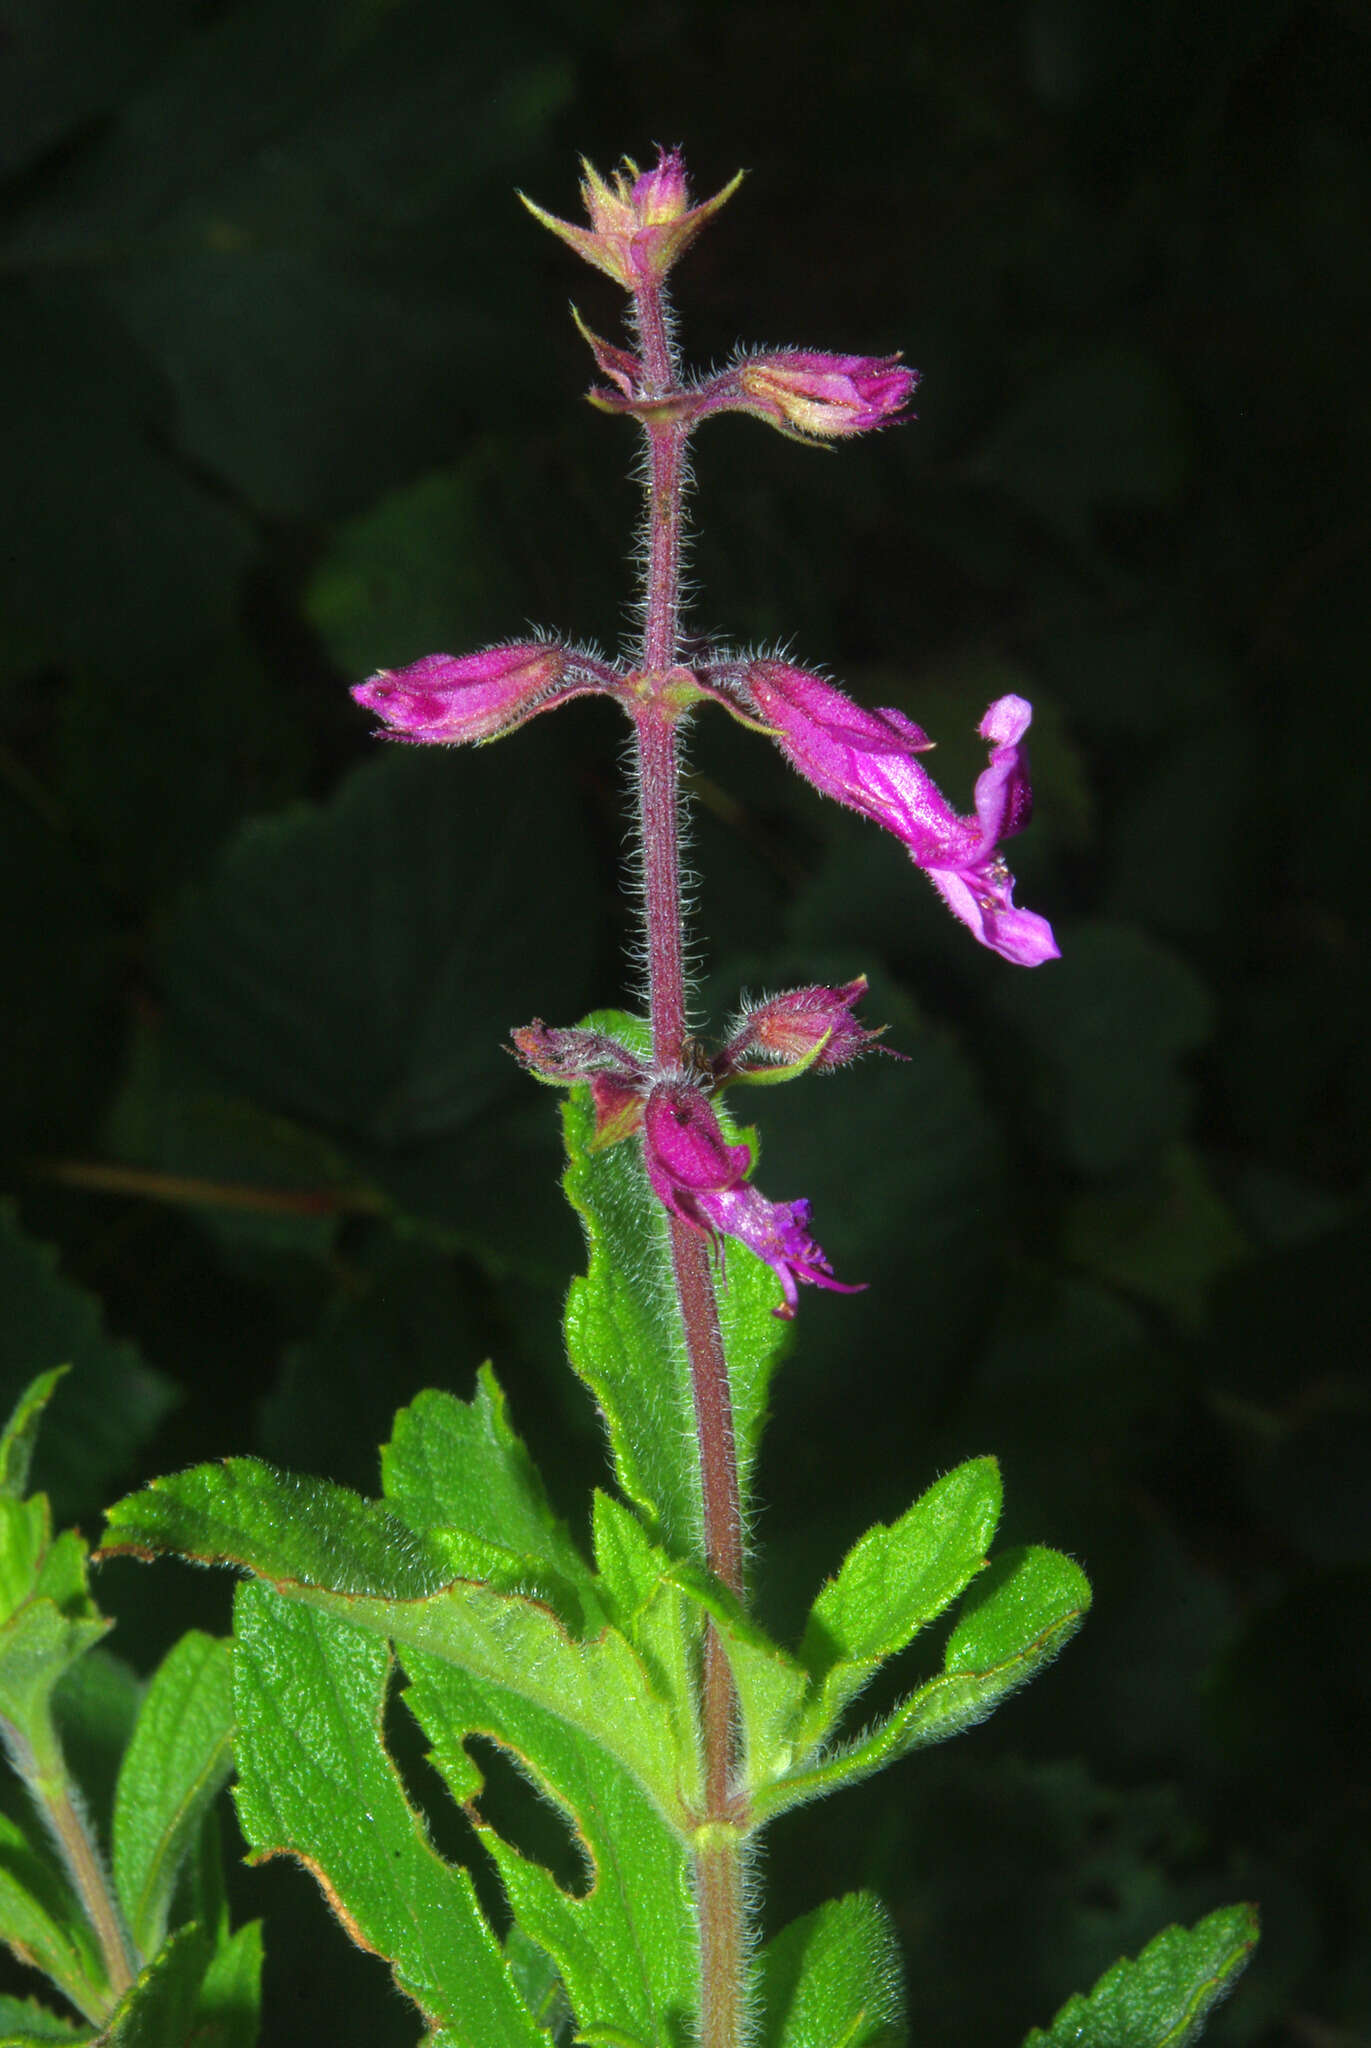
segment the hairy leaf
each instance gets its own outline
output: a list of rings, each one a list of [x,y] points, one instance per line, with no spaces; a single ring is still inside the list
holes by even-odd
[[[1197,2039],[1213,2007],[1231,1990],[1257,1943],[1260,1929],[1256,1910],[1248,1904],[1219,1909],[1189,1930],[1173,1926],[1160,1933],[1135,1960],[1122,1959],[1107,1970],[1088,1994],[1076,1994],[1062,2007],[1048,2029],[1032,2029],[1023,2048],[1184,2048]]]
[[[486,1582],[492,1568],[508,1576],[510,1557],[481,1540],[447,1528],[415,1533],[384,1507],[324,1482],[292,1479],[252,1460],[234,1460],[164,1479],[110,1510],[108,1551],[169,1552],[243,1566],[282,1591],[400,1645],[420,1649],[498,1685],[513,1687],[604,1747],[623,1764],[667,1814],[695,1794],[691,1778],[678,1759],[666,1705],[653,1692],[641,1661],[623,1636],[611,1628],[579,1639],[573,1589],[556,1575],[529,1567],[520,1575],[527,1590]]]
[[[456,2048],[546,2048],[514,1986],[503,1952],[482,1912],[468,1873],[448,1865],[434,1850],[385,1750],[382,1721],[392,1662],[384,1644],[363,1631],[250,1583],[236,1597],[234,1672],[239,1771],[236,1795],[241,1822],[256,1857],[293,1854],[316,1876],[332,1907],[357,1944],[388,1959],[398,1984]]]
[[[93,2038],[93,2028],[51,2012],[34,2000],[0,1995],[0,2048],[39,2048],[39,2044],[61,2043],[87,2043]]]
[[[62,1428],[47,1432],[37,1451],[38,1482],[52,1494],[58,1523],[102,1500],[175,1398],[169,1383],[143,1363],[131,1345],[113,1340],[105,1331],[96,1300],[59,1274],[55,1251],[23,1234],[7,1209],[0,1207],[0,1296],[6,1308],[0,1323],[0,1403],[18,1400],[34,1374],[67,1362],[75,1368],[61,1395]]]
[[[162,1944],[176,1882],[206,1809],[227,1779],[232,1760],[232,1690],[228,1644],[192,1630],[175,1644],[151,1681],[119,1774],[114,1811],[112,1849],[115,1884],[136,1946],[143,1955],[154,1955]]]
[[[594,1118],[587,1088],[577,1088],[564,1109],[567,1197],[581,1215],[589,1246],[589,1271],[574,1281],[567,1302],[566,1331],[570,1359],[602,1409],[619,1484],[647,1515],[653,1532],[676,1555],[700,1553],[701,1509],[697,1461],[680,1453],[696,1432],[691,1381],[677,1303],[666,1212],[651,1191],[636,1138],[594,1150]],[[746,1514],[750,1477],[766,1406],[768,1385],[787,1332],[773,1312],[782,1299],[778,1281],[767,1265],[740,1243],[730,1241],[715,1282],[731,1389],[740,1487]],[[608,1010],[586,1018],[585,1025],[642,1050],[644,1028],[640,1021]],[[723,1118],[731,1141],[740,1134]]]
[[[1035,1547],[1004,1552],[979,1581],[947,1645],[943,1673],[919,1688],[872,1729],[830,1757],[803,1765],[757,1793],[753,1808],[759,1818],[768,1818],[804,1800],[818,1797],[879,1770],[915,1748],[942,1741],[985,1719],[994,1708],[1054,1657],[1080,1625],[1091,1601],[1088,1580],[1072,1561],[1051,1550]]]
[[[21,1960],[43,1971],[80,2011],[94,2019],[108,2003],[105,1975],[96,1941],[73,1889],[52,1862],[46,1849],[38,1850],[15,1820],[0,1813],[0,1937]]]
[[[548,1869],[523,1854],[480,1818],[479,1804],[468,1808],[501,1874],[517,1922],[555,1961],[577,2020],[578,2035],[595,2026],[616,2030],[649,2048],[675,2048],[687,2027],[695,1996],[695,1940],[687,1845],[620,1762],[603,1746],[579,1740],[558,1717],[514,1687],[496,1685],[411,1650],[400,1651],[410,1682],[405,1696],[433,1743],[433,1758],[459,1799],[472,1800],[473,1767],[461,1743],[471,1733],[498,1743],[568,1818],[588,1867],[588,1882],[581,1897],[565,1891]]]
[[[261,1922],[250,1922],[220,1942],[206,1970],[197,2005],[194,2048],[256,2048],[261,1998],[262,1941]]]
[[[757,1965],[762,2021],[762,2048],[895,2048],[906,2039],[898,1943],[886,1909],[871,1894],[857,1893],[830,1902],[786,1927],[763,1951]]]
[[[382,1452],[382,1480],[388,1506],[421,1535],[431,1530],[458,1531],[507,1554],[511,1565],[526,1577],[531,1564],[574,1586],[583,1600],[589,1593],[591,1574],[564,1525],[554,1515],[533,1460],[509,1422],[504,1396],[489,1364],[479,1370],[476,1395],[469,1404],[440,1391],[428,1390],[396,1415],[391,1440]]]
[[[943,1611],[981,1569],[999,1517],[1002,1487],[994,1459],[971,1459],[931,1487],[894,1525],[875,1525],[853,1547],[836,1576],[823,1587],[811,1611],[799,1653],[814,1682],[800,1737],[803,1747],[822,1739],[879,1665],[905,1647],[921,1628]]]

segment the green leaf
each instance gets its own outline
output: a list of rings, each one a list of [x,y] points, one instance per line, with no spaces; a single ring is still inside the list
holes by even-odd
[[[605,1744],[585,1741],[523,1688],[492,1683],[404,1648],[401,1654],[410,1681],[405,1697],[433,1744],[432,1759],[470,1813],[499,1869],[516,1921],[555,1961],[576,2017],[579,2039],[603,2028],[605,2040],[627,2037],[647,2048],[675,2048],[689,2027],[696,1996],[695,1920],[686,1843]],[[565,1891],[547,1868],[524,1855],[483,1820],[473,1800],[481,1785],[462,1741],[477,1733],[499,1744],[568,1819],[589,1869],[583,1896]]]
[[[510,1927],[505,1943],[506,1956],[514,1984],[537,2024],[557,2040],[564,2033],[569,2014],[564,1987],[554,1961],[515,1921]]]
[[[928,1490],[894,1525],[875,1525],[853,1546],[837,1575],[822,1588],[807,1622],[799,1656],[811,1675],[813,1690],[799,1738],[804,1748],[822,1739],[880,1664],[903,1648],[959,1595],[982,1567],[999,1518],[1002,1492],[998,1467],[992,1458],[966,1461]]]
[[[651,1688],[641,1661],[623,1636],[612,1628],[580,1641],[563,1603],[576,1589],[550,1573],[527,1568],[519,1575],[532,1594],[485,1582],[486,1571],[508,1565],[508,1557],[480,1539],[446,1528],[416,1533],[384,1507],[324,1482],[292,1478],[241,1458],[167,1478],[111,1509],[105,1553],[180,1553],[207,1563],[232,1563],[267,1579],[281,1591],[398,1644],[421,1649],[500,1685],[518,1688],[618,1758],[668,1814],[693,1797],[698,1758],[679,1759],[667,1707]]]
[[[193,1630],[173,1646],[151,1681],[119,1774],[114,1811],[112,1845],[115,1883],[137,1950],[153,1956],[162,1946],[177,1878],[208,1806],[227,1779],[232,1759],[232,1694],[229,1645]]]
[[[786,1927],[763,1951],[758,1964],[763,2048],[896,2048],[905,2041],[904,2004],[898,1943],[887,1912],[874,1896],[859,1892],[830,1902]]]
[[[1105,1972],[1088,1994],[1076,1994],[1062,2007],[1047,2030],[1034,2028],[1025,2038],[1024,2048],[1184,2048],[1198,2038],[1212,2009],[1230,1990],[1250,1958],[1260,1933],[1256,1909],[1248,1904],[1219,1909],[1188,1930],[1173,1926],[1160,1933],[1135,1960],[1122,1959]]]
[[[593,884],[579,808],[558,759],[531,733],[514,745],[434,758],[430,749],[391,747],[352,773],[326,808],[300,807],[250,823],[230,842],[206,888],[187,902],[171,933],[165,966],[169,1010],[191,1053],[262,1104],[393,1151],[428,1143],[462,1128],[513,1084],[498,1045],[511,1023],[555,1001],[580,1004],[588,964],[580,937]]]
[[[120,2000],[106,2027],[97,2037],[98,2048],[187,2048],[196,2017],[198,1998],[211,1954],[211,1942],[195,1923],[179,1928]]]
[[[667,1704],[679,1753],[688,1756],[699,1743],[696,1703],[697,1672],[702,1637],[703,1609],[689,1601],[671,1578],[671,1560],[649,1538],[636,1512],[597,1488],[593,1498],[592,1525],[600,1595],[613,1622],[641,1657],[657,1695]]]
[[[17,1400],[38,1372],[67,1362],[75,1369],[62,1394],[61,1427],[45,1433],[36,1453],[36,1472],[52,1499],[59,1524],[107,1497],[140,1445],[146,1441],[174,1398],[170,1384],[143,1364],[132,1345],[108,1337],[96,1299],[59,1276],[56,1251],[25,1236],[6,1207],[0,1206],[0,1298],[6,1305],[0,1324],[0,1402]]]
[[[36,1377],[19,1397],[0,1442],[0,1492],[22,1501],[27,1492],[29,1472],[38,1431],[46,1407],[67,1369],[59,1366]]]
[[[263,1586],[245,1585],[236,1595],[234,1676],[239,1778],[235,1796],[244,1832],[257,1858],[289,1853],[311,1870],[354,1941],[389,1961],[398,1984],[434,2025],[445,2029],[454,2048],[547,2048],[512,1982],[506,1959],[481,1911],[468,1873],[445,1864],[430,1843],[384,1747],[382,1724],[392,1660],[381,1641],[333,1617],[282,1599]]]
[[[110,1508],[101,1554],[179,1554],[203,1563],[236,1565],[285,1588],[317,1588],[383,1599],[412,1600],[433,1592],[443,1583],[445,1558],[437,1542],[418,1536],[386,1509],[330,1482],[286,1475],[255,1459],[235,1458],[160,1479]]]
[[[98,1946],[74,1891],[46,1854],[37,1850],[17,1823],[0,1812],[0,1936],[20,1960],[42,1971],[88,2018],[95,2019],[108,2005],[108,1992]]]
[[[680,1451],[695,1435],[693,1396],[677,1304],[667,1214],[649,1187],[639,1144],[633,1140],[593,1150],[594,1120],[588,1089],[577,1088],[564,1108],[568,1163],[564,1184],[570,1201],[582,1217],[589,1245],[589,1271],[572,1283],[565,1316],[570,1359],[596,1400],[605,1419],[619,1484],[647,1516],[651,1532],[676,1555],[698,1554],[702,1546],[698,1464]],[[716,1287],[731,1390],[740,1487],[746,1516],[750,1479],[771,1379],[788,1331],[773,1313],[783,1297],[774,1273],[743,1245],[731,1241]],[[644,1044],[642,1023],[614,1011],[585,1018],[585,1024],[638,1048]],[[723,1118],[730,1140],[741,1135]]]
[[[194,2048],[255,2048],[258,2036],[261,1994],[262,1943],[261,1922],[249,1922],[219,1944],[204,1975],[196,2010]]]
[[[51,1721],[51,1696],[66,1674],[113,1626],[99,1615],[88,1591],[86,1547],[74,1529],[52,1538],[49,1504],[43,1494],[22,1501],[0,1492],[0,1718],[9,1724],[24,1776],[62,1775],[60,1752]]]
[[[1090,1605],[1089,1583],[1074,1562],[1048,1549],[1036,1547],[1004,1552],[988,1569],[972,1591],[947,1646],[942,1674],[922,1686],[872,1729],[828,1758],[802,1765],[757,1793],[753,1811],[759,1821],[873,1773],[918,1747],[945,1740],[982,1720],[1056,1655],[1080,1625]]]
[[[531,1566],[573,1586],[583,1601],[590,1595],[591,1573],[564,1524],[554,1515],[533,1460],[510,1424],[505,1399],[489,1363],[479,1368],[475,1398],[468,1404],[447,1393],[429,1389],[396,1415],[391,1440],[382,1451],[382,1480],[388,1506],[421,1535],[433,1530],[460,1532],[508,1555],[510,1573],[527,1578]]]
[[[93,2038],[93,2029],[48,2010],[34,2001],[0,1994],[0,2048],[39,2048],[39,2044],[62,2043],[87,2043]]]
[[[51,1599],[37,1598],[26,1603],[0,1630],[0,1718],[10,1723],[37,1754],[39,1770],[47,1769],[52,1746],[49,1718],[52,1693],[70,1667],[98,1643],[114,1624],[92,1613],[68,1615]]]

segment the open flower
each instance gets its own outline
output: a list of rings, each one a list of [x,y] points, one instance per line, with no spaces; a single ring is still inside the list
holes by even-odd
[[[1031,705],[1014,694],[992,703],[978,729],[992,747],[989,764],[976,783],[974,816],[962,817],[952,808],[916,758],[931,745],[921,730],[896,710],[866,710],[819,677],[776,661],[749,663],[741,678],[750,709],[770,730],[793,765],[825,794],[870,818],[900,839],[954,912],[981,943],[1018,965],[1034,966],[1060,955],[1049,923],[1039,915],[1013,905],[1013,879],[998,849],[1001,841],[1024,827],[1032,813],[1024,737],[1031,720]]]
[[[691,207],[683,160],[679,151],[660,151],[656,168],[642,174],[630,158],[608,183],[584,158],[581,193],[591,224],[588,229],[560,220],[520,194],[528,210],[578,254],[630,292],[661,282],[695,237],[738,188],[742,172],[709,200]]]
[[[808,1233],[810,1206],[808,1200],[774,1203],[743,1182],[751,1157],[747,1144],[729,1145],[708,1100],[699,1089],[685,1082],[662,1082],[650,1091],[644,1113],[644,1156],[651,1187],[670,1213],[717,1240],[721,1234],[739,1239],[772,1268],[781,1282],[785,1300],[773,1313],[788,1321],[795,1313],[800,1283],[846,1293],[862,1290],[836,1281],[823,1251]]]
[[[587,673],[570,666],[565,649],[555,643],[535,641],[493,647],[461,658],[442,653],[430,655],[396,671],[382,670],[350,691],[355,700],[379,716],[391,737],[414,743],[451,744],[488,741],[514,729],[541,711],[603,685]]]
[[[745,357],[734,374],[741,397],[729,408],[749,411],[802,440],[823,439],[854,434],[899,420],[918,381],[918,373],[901,365],[898,355],[880,358],[809,351],[776,351]]]

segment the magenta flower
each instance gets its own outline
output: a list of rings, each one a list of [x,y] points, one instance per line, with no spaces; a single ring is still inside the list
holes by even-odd
[[[810,1070],[826,1071],[845,1065],[875,1045],[885,1027],[869,1030],[859,1024],[852,1012],[869,987],[864,975],[838,987],[818,985],[787,991],[746,1009],[736,1021],[731,1038],[713,1064],[718,1079],[763,1082],[784,1081]]]
[[[787,1321],[795,1314],[800,1283],[848,1294],[862,1289],[837,1282],[825,1254],[808,1233],[809,1201],[773,1203],[743,1182],[751,1160],[747,1144],[729,1145],[702,1091],[683,1082],[664,1082],[651,1089],[644,1111],[644,1156],[651,1187],[670,1213],[717,1240],[720,1235],[736,1237],[772,1268],[782,1284],[784,1301],[773,1313]]]
[[[585,692],[603,687],[592,675],[571,666],[563,647],[538,641],[493,647],[461,658],[442,653],[427,656],[397,671],[382,670],[350,691],[355,700],[381,717],[391,737],[414,743],[450,744],[487,741],[511,731],[539,712]]]
[[[918,372],[902,367],[898,356],[879,358],[816,352],[768,352],[746,358],[733,374],[742,397],[730,409],[744,409],[805,440],[850,435],[899,420],[918,381]]]
[[[915,757],[931,744],[917,726],[895,710],[865,710],[823,679],[776,661],[751,662],[741,675],[750,710],[769,727],[792,764],[821,791],[875,821],[900,839],[954,912],[981,943],[1017,965],[1034,966],[1060,955],[1048,921],[1013,904],[1013,879],[998,850],[999,842],[1023,828],[1032,812],[1025,751],[1021,743],[1031,719],[1031,706],[1019,696],[1008,695],[991,704],[978,730],[992,745],[989,764],[976,783],[974,817],[963,817],[954,811]]]
[[[683,161],[679,151],[660,151],[657,166],[645,174],[628,158],[609,184],[583,159],[582,198],[591,222],[589,230],[559,219],[520,194],[529,211],[584,259],[607,274],[629,292],[660,282],[698,234],[734,193],[743,177],[741,172],[712,199],[691,207]]]

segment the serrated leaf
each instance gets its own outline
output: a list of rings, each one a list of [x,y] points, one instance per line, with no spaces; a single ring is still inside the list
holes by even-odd
[[[261,1923],[256,1921],[244,1925],[218,1945],[205,1973],[197,2003],[194,2048],[254,2048],[258,2037],[263,1953]]]
[[[250,823],[229,843],[205,889],[187,901],[169,937],[165,976],[170,1014],[193,1054],[260,1103],[384,1148],[404,1150],[458,1131],[510,1086],[510,1068],[497,1049],[512,1019],[580,995],[586,971],[581,911],[593,892],[585,836],[573,793],[537,735],[521,735],[517,747],[433,758],[430,749],[391,748],[354,771],[325,808],[305,806]],[[529,905],[536,906],[536,940],[530,944]]]
[[[65,1614],[51,1599],[36,1598],[30,1601],[8,1621],[0,1635],[0,1717],[19,1730],[34,1749],[47,1748],[47,1729],[52,1693],[70,1667],[98,1643],[114,1624],[105,1618]]]
[[[448,1528],[416,1533],[383,1506],[321,1481],[305,1481],[242,1458],[164,1479],[110,1510],[105,1554],[170,1552],[246,1568],[287,1594],[380,1636],[427,1652],[497,1684],[519,1689],[618,1758],[668,1814],[694,1794],[690,1771],[677,1756],[667,1707],[654,1694],[641,1661],[622,1635],[610,1628],[581,1641],[574,1631],[575,1588],[550,1573],[525,1569],[532,1594],[484,1582],[484,1572],[509,1560],[492,1546]]]
[[[1057,1654],[1080,1625],[1090,1605],[1090,1584],[1074,1562],[1048,1549],[1035,1547],[1004,1552],[976,1584],[946,1648],[943,1673],[919,1688],[873,1728],[828,1758],[799,1767],[756,1795],[753,1812],[760,1821],[875,1772],[916,1748],[942,1741],[980,1722]]]
[[[180,1554],[204,1563],[234,1564],[278,1584],[399,1600],[421,1598],[444,1583],[444,1556],[438,1544],[416,1534],[383,1507],[329,1482],[280,1473],[255,1458],[235,1458],[163,1478],[110,1508],[102,1554]]]
[[[501,1946],[483,1916],[468,1874],[445,1863],[432,1847],[385,1750],[382,1725],[392,1659],[376,1637],[256,1585],[244,1585],[236,1595],[234,1670],[239,1779],[235,1795],[244,1832],[256,1856],[293,1855],[312,1871],[352,1939],[389,1962],[400,1987],[457,2048],[547,2048],[513,1984]]]
[[[108,1992],[97,1943],[74,1891],[45,1854],[38,1851],[15,1821],[0,1813],[0,1937],[20,1960],[42,1971],[92,2021],[108,2007]]]
[[[88,1592],[86,1548],[77,1532],[69,1529],[52,1539],[48,1501],[41,1495],[22,1501],[0,1493],[0,1719],[8,1723],[22,1754],[27,1753],[26,1775],[61,1770],[51,1719],[52,1694],[70,1669],[99,1642],[113,1624],[99,1615]]]
[[[887,1911],[872,1894],[856,1893],[828,1903],[786,1927],[763,1951],[757,1965],[763,2048],[896,2048],[906,2040],[899,1946]]]
[[[88,2043],[94,2037],[92,2028],[50,2011],[34,2000],[0,1995],[0,2048],[40,2048],[52,2043]]]
[[[185,2048],[192,2035],[199,1993],[212,1952],[210,1940],[196,1924],[191,1923],[177,1930],[121,1998],[110,2020],[97,2037],[97,2048]]]
[[[538,2025],[556,2040],[564,2030],[569,2014],[564,1987],[553,1959],[514,1921],[506,1937],[505,1952],[512,1979],[524,2003]]]
[[[875,1526],[863,1535],[813,1603],[799,1654],[810,1674],[814,1690],[799,1733],[802,1748],[822,1739],[880,1664],[901,1650],[963,1591],[983,1565],[999,1518],[1002,1495],[998,1466],[992,1458],[968,1460],[929,1489],[895,1524]]]
[[[113,1816],[112,1855],[116,1886],[138,1953],[153,1956],[162,1946],[177,1878],[208,1806],[227,1779],[232,1759],[232,1692],[229,1645],[194,1630],[175,1643],[150,1682],[119,1775]]]
[[[565,1313],[570,1361],[592,1392],[604,1417],[619,1484],[648,1517],[651,1530],[676,1555],[700,1554],[701,1508],[697,1460],[681,1456],[681,1445],[695,1440],[695,1420],[690,1375],[677,1304],[666,1212],[649,1187],[640,1145],[634,1138],[596,1151],[589,1090],[577,1088],[564,1108],[568,1164],[564,1182],[568,1198],[582,1217],[589,1246],[589,1272],[573,1281]],[[715,1285],[730,1382],[740,1490],[746,1516],[750,1479],[770,1381],[788,1333],[773,1313],[783,1299],[776,1276],[747,1247],[731,1240]],[[641,1022],[607,1010],[584,1019],[585,1025],[634,1046],[643,1043]],[[739,1134],[725,1122],[730,1140]]]
[[[108,1337],[97,1300],[59,1275],[56,1251],[24,1235],[9,1209],[0,1205],[0,1295],[6,1310],[0,1322],[0,1403],[15,1400],[38,1372],[65,1363],[74,1369],[61,1394],[60,1427],[46,1431],[35,1453],[38,1481],[52,1496],[58,1524],[104,1499],[175,1398],[170,1383],[143,1364],[132,1345]]]
[[[567,1816],[590,1871],[583,1897],[565,1892],[550,1871],[521,1853],[469,1808],[501,1875],[517,1922],[554,1960],[575,2014],[579,2039],[601,2028],[605,2039],[628,2037],[648,2048],[675,2048],[688,2028],[696,1994],[695,1919],[686,1842],[607,1748],[581,1740],[555,1715],[514,1688],[497,1686],[404,1648],[400,1654],[410,1681],[405,1697],[433,1744],[433,1758],[457,1797],[472,1800],[472,1764],[461,1743],[476,1733],[496,1742]]]
[[[48,1403],[68,1368],[60,1366],[37,1376],[19,1396],[0,1441],[0,1492],[19,1500],[23,1499],[28,1489],[28,1477],[38,1430]]]
[[[1213,2007],[1226,1996],[1250,1958],[1260,1933],[1256,1909],[1248,1904],[1219,1909],[1189,1930],[1173,1926],[1160,1933],[1135,1960],[1122,1959],[1105,1972],[1088,1994],[1075,1995],[1062,2007],[1048,2029],[1031,2029],[1023,2048],[1184,2048],[1197,2039]]]
[[[436,1529],[459,1531],[509,1554],[526,1576],[531,1563],[574,1585],[584,1600],[590,1591],[591,1573],[563,1523],[554,1515],[535,1464],[510,1423],[503,1393],[489,1364],[480,1367],[475,1395],[469,1404],[445,1392],[427,1390],[395,1417],[391,1439],[382,1452],[382,1481],[387,1503],[409,1526],[421,1533]]]

